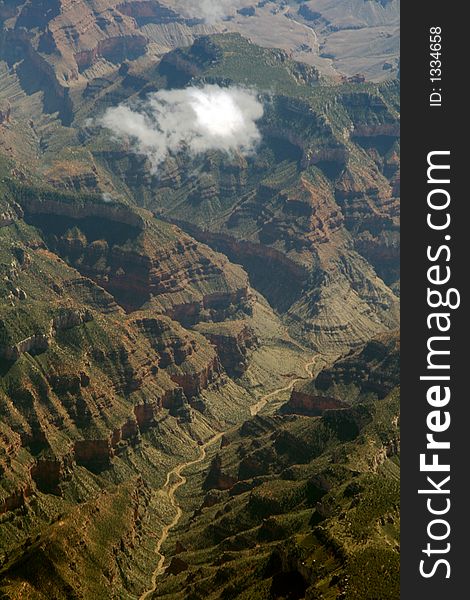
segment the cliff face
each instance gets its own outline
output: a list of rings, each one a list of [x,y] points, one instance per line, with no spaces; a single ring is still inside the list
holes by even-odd
[[[281,311],[285,311],[299,296],[308,278],[308,268],[291,259],[282,252],[266,245],[238,239],[226,233],[214,233],[194,226],[185,221],[176,220],[180,225],[197,239],[224,254],[232,261],[243,266],[250,276],[250,280],[255,288],[259,290],[269,301],[272,306]]]
[[[144,318],[135,320],[136,325],[158,352],[159,356],[158,368],[166,370],[171,380],[181,389],[188,400],[195,398],[211,383],[217,379],[220,371],[220,367],[217,355],[206,341],[199,336],[189,333],[166,318]],[[172,408],[172,399],[167,399],[164,406]]]
[[[147,41],[145,37],[139,34],[135,21],[116,9],[117,2],[94,3],[83,0],[76,2],[69,2],[58,0],[52,7],[45,3],[30,4],[26,2],[18,8],[11,28],[13,39],[25,28],[35,31],[35,35],[31,36],[31,49],[35,56],[44,56],[46,61],[54,67],[57,79],[73,80],[78,78],[80,70],[90,66],[101,58],[120,63],[127,58],[135,58],[145,52]]]
[[[251,284],[267,298],[270,304],[286,316],[295,332],[317,348],[334,353],[364,342],[374,335],[398,325],[399,253],[399,120],[396,83],[378,86],[353,84],[331,85],[318,80],[306,82],[287,55],[257,48],[236,36],[202,37],[190,48],[169,53],[153,73],[141,73],[137,89],[144,90],[146,86],[171,85],[182,86],[203,81],[222,81],[221,72],[233,83],[244,83],[231,58],[234,54],[252,75],[252,84],[264,89],[263,68],[271,70],[275,92],[265,103],[265,113],[259,124],[263,140],[254,157],[233,156],[229,159],[215,152],[193,160],[183,155],[168,157],[155,177],[143,157],[132,157],[125,145],[108,147],[95,154],[96,160],[125,182],[130,193],[138,193],[140,201],[161,218],[176,224],[197,239],[242,265],[249,275]],[[259,66],[253,72],[253,54]]]
[[[14,202],[12,203],[8,202],[0,201],[0,228],[10,225],[17,221],[23,217],[23,212],[21,208],[18,204]]]
[[[100,59],[108,60],[116,64],[120,64],[127,59],[135,59],[145,53],[147,45],[147,41],[145,37],[138,35],[123,35],[119,37],[111,37],[104,40],[100,40],[94,48],[90,50],[82,50],[74,54],[74,58],[80,73],[93,65]]]
[[[4,109],[3,106],[0,110],[0,125],[7,124],[11,123],[11,106],[9,103]]]
[[[285,408],[285,413],[313,416],[321,416],[328,410],[347,409],[349,405],[333,397],[319,396],[315,396],[295,390],[291,394],[291,398]]]
[[[141,214],[121,204],[100,200],[92,195],[84,196],[85,200],[81,203],[79,198],[70,194],[56,195],[51,192],[45,192],[42,196],[39,190],[25,186],[13,186],[13,192],[21,205],[24,213],[29,216],[40,215],[75,220],[95,219],[108,221],[112,223],[141,231],[145,228],[145,213]]]
[[[25,29],[19,26],[14,28],[3,29],[0,35],[0,51],[2,58],[11,69],[18,63],[18,69],[14,68],[15,77],[23,94],[32,94],[41,91],[43,95],[42,108],[45,113],[50,114],[56,113],[61,122],[65,125],[70,125],[73,114],[73,106],[68,89],[64,84],[63,76],[58,78],[53,60],[49,61],[46,55],[38,50],[37,45],[34,40],[35,35],[29,35]],[[9,111],[9,120],[15,116],[15,104]]]
[[[70,309],[65,307],[60,309],[50,322],[46,328],[46,333],[40,333],[32,335],[13,344],[0,345],[0,357],[7,361],[16,362],[24,353],[35,354],[40,354],[49,349],[52,338],[62,331],[78,326],[94,319],[91,312],[86,309]],[[20,292],[17,299],[24,300],[27,296],[23,290],[23,296]]]
[[[198,326],[197,330],[203,334],[214,346],[221,363],[226,371],[231,376],[238,377],[244,374],[248,366],[249,360],[249,352],[256,347],[259,343],[254,331],[245,321],[229,321],[231,322],[216,325],[210,324],[203,324]]]
[[[265,597],[281,597],[288,591],[296,597],[316,598],[326,589],[336,597],[342,597],[345,588],[359,598],[366,598],[372,581],[381,598],[392,600],[398,592],[399,554],[399,454],[398,337],[390,334],[373,341],[322,371],[313,383],[319,388],[331,372],[336,382],[313,394],[306,385],[293,391],[290,401],[274,415],[253,417],[236,430],[228,432],[202,474],[191,479],[191,527],[170,535],[168,563],[177,555],[174,570],[161,578],[157,596],[163,598],[176,588],[186,594],[209,588],[213,593],[224,595],[235,590],[238,595],[258,594],[261,569]],[[373,375],[387,382],[379,395],[365,385]],[[379,563],[388,566],[377,573]],[[356,564],[361,564],[360,574],[356,570]],[[181,571],[175,567],[185,564]]]
[[[225,257],[196,242],[176,228],[154,221],[151,214],[122,206],[89,200],[82,203],[67,201],[68,197],[58,195],[56,199],[29,197],[24,193],[20,200],[28,222],[40,227],[49,240],[52,249],[72,266],[111,293],[123,308],[131,312],[149,303],[157,310],[183,323],[207,319],[223,320],[228,311],[250,311],[250,296],[248,280],[244,272],[230,263]],[[52,229],[50,223],[51,216],[55,220]]]
[[[26,225],[15,210],[16,219],[4,225],[0,246],[2,260],[0,352],[1,373],[0,402],[2,414],[2,447],[6,452],[1,464],[1,502],[3,513],[24,507],[28,495],[40,493],[61,496],[79,467],[98,473],[113,468],[113,462],[123,449],[138,442],[141,433],[156,428],[165,404],[178,396],[183,403],[201,392],[218,374],[217,356],[209,343],[201,336],[191,334],[169,319],[153,314],[152,318],[144,312],[129,318],[108,293],[67,264],[49,249],[34,229]],[[103,208],[85,208],[83,214],[75,205],[71,216],[60,202],[38,202],[39,210],[19,197],[29,218],[44,214],[77,223],[81,220],[107,218],[107,231],[121,228],[127,232],[138,232],[144,221],[137,213],[111,207],[108,215]],[[5,196],[12,195],[12,190],[4,189]]]
[[[258,549],[274,597],[297,581],[312,582],[317,577],[287,548],[269,556],[262,544],[305,533],[306,518],[327,527],[313,532],[315,544],[341,562],[341,542],[334,538],[337,512],[354,510],[350,497],[379,487],[382,470],[393,479],[398,442],[396,406],[396,347],[379,334],[397,326],[399,149],[397,86],[327,81],[316,68],[296,63],[285,49],[269,51],[233,34],[208,36],[215,28],[183,18],[168,1],[60,0],[52,2],[14,0],[0,6],[1,97],[12,101],[0,105],[0,547],[1,593],[10,598],[40,594],[56,597],[141,597],[154,570],[154,543],[169,515],[169,506],[159,493],[171,468],[198,455],[198,447],[216,433],[248,419],[253,403],[275,389],[285,390],[293,377],[305,377],[306,354],[316,351],[328,357],[355,348],[353,353],[321,372],[312,385],[296,386],[284,413],[249,420],[238,432],[224,436],[222,450],[204,475],[203,494],[191,481],[191,507],[201,500],[194,537],[189,530],[180,554],[199,552],[201,540],[217,550],[206,575],[225,596],[235,594],[223,581],[245,588],[238,576],[245,568],[225,571],[226,553]],[[183,153],[167,158],[156,175],[146,160],[107,135],[89,116],[99,117],[107,107],[144,98],[147,92],[205,82],[248,86],[270,91],[259,126],[263,139],[252,157],[209,152],[196,158]],[[191,576],[195,589],[199,586],[197,569],[187,555],[172,563],[173,577]],[[255,23],[272,9],[255,6]],[[395,518],[394,499],[383,504]],[[236,27],[238,15],[222,27]]]
[[[399,362],[400,340],[398,331],[388,334],[384,334],[370,341],[363,347],[336,361],[332,367],[327,367],[319,373],[314,381],[298,386],[292,391],[290,399],[282,408],[282,413],[315,416],[319,416],[335,410],[347,409],[356,403],[360,399],[368,396],[381,400],[399,385],[399,375],[400,371]]]
[[[61,495],[59,484],[64,480],[63,463],[56,459],[39,459],[31,468],[31,477],[35,484],[37,489],[45,493]]]
[[[390,334],[385,334],[368,342],[365,347],[348,355],[335,363],[333,368],[323,370],[318,376],[315,382],[315,387],[322,391],[329,390],[335,387],[350,387],[356,390],[356,393],[364,395],[368,393],[376,394],[379,399],[384,397],[399,384],[399,362],[400,340],[398,332],[394,332]]]
[[[250,299],[248,279],[217,253],[221,252],[247,272],[251,284],[284,316],[297,337],[321,351],[339,354],[398,324],[399,258],[399,122],[397,84],[333,83],[321,77],[316,70],[294,62],[287,52],[261,49],[238,35],[201,36],[191,47],[171,51],[152,65],[132,58],[111,72],[100,71],[102,58],[79,74],[80,86],[71,85],[69,80],[50,85],[50,111],[55,110],[59,98],[68,103],[69,123],[49,146],[50,134],[37,134],[35,117],[30,131],[38,169],[56,187],[102,195],[102,189],[113,190],[113,197],[126,197],[186,231],[190,236],[176,235],[181,245],[166,242],[162,250],[156,248],[163,227],[149,224],[148,212],[127,210],[120,202],[58,202],[52,196],[22,200],[30,222],[45,225],[45,215],[61,215],[54,250],[82,273],[109,291],[128,312],[150,303],[161,312],[187,325],[209,320],[220,321],[233,310],[249,311]],[[254,157],[226,156],[216,151],[194,160],[184,154],[168,157],[156,175],[144,157],[133,154],[128,143],[118,144],[89,122],[87,114],[101,115],[105,108],[161,88],[197,85],[204,81],[247,85],[240,72],[250,72],[250,85],[266,90],[265,73],[270,73],[273,96],[265,99],[265,115],[258,125],[263,139]],[[57,6],[57,12],[47,25],[51,37],[59,39],[69,19],[77,29],[73,43],[63,43],[68,52],[93,52],[105,40],[133,36],[142,27],[147,33],[181,18],[167,4],[134,2],[94,6],[81,2]],[[9,30],[16,40],[8,44],[12,65],[21,56],[34,54],[35,35],[22,39],[20,27]],[[24,111],[30,107],[12,107],[12,127],[8,131],[9,151],[31,151],[17,143],[20,133],[14,110]],[[62,61],[56,52],[38,51],[45,70],[56,74]],[[114,221],[112,241],[90,229],[91,220]],[[18,73],[11,75],[11,85],[21,84]],[[177,27],[194,27],[183,22],[172,22]],[[124,222],[137,231],[125,231]],[[235,54],[242,69],[232,62]],[[81,224],[72,232],[76,220]]]
[[[81,593],[103,598],[111,588],[135,595],[142,593],[154,567],[151,550],[146,541],[156,538],[162,517],[148,502],[153,489],[163,486],[167,471],[180,459],[194,457],[198,443],[213,435],[213,428],[248,413],[252,397],[239,383],[239,377],[248,369],[263,337],[268,344],[262,360],[271,360],[282,348],[294,346],[267,305],[261,312],[243,269],[172,225],[158,221],[146,210],[109,202],[96,195],[57,192],[33,182],[12,184],[8,170],[0,184],[3,212],[15,218],[5,220],[0,239],[0,465],[0,521],[2,591],[15,598],[19,586],[32,586],[34,582],[22,568],[25,559],[60,596]],[[269,373],[268,390],[274,377],[282,381],[283,366],[275,365]],[[286,358],[295,366],[300,352],[287,351]],[[118,498],[127,500],[118,512],[113,512]],[[73,537],[80,552],[62,534]],[[147,484],[135,482],[143,474]],[[77,585],[77,571],[85,583]],[[267,375],[258,376],[264,387]],[[77,531],[78,521],[87,528]],[[126,512],[131,504],[136,514]],[[139,493],[139,501],[129,500]],[[140,571],[132,561],[140,561]],[[98,573],[98,581],[88,575]],[[276,340],[270,339],[274,327]]]
[[[43,111],[51,115],[57,112],[62,124],[68,126],[72,121],[75,104],[71,97],[75,89],[100,76],[111,76],[118,71],[123,63],[152,59],[176,47],[190,44],[200,32],[214,29],[185,19],[174,11],[156,1],[88,0],[62,0],[31,2],[22,0],[1,8],[0,19],[5,25],[0,36],[0,54],[10,67],[22,63],[16,72],[19,85],[27,94],[38,92],[43,94]],[[10,121],[11,109],[2,113],[4,124]]]

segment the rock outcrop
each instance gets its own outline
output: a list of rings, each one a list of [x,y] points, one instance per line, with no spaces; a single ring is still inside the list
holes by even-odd
[[[397,86],[329,81],[314,67],[296,63],[287,49],[266,50],[238,35],[206,35],[219,28],[181,17],[169,1],[123,0],[16,0],[0,5],[1,96],[12,103],[0,106],[0,196],[0,502],[1,592],[8,596],[99,597],[141,597],[155,567],[150,546],[160,535],[168,508],[155,501],[170,471],[180,463],[192,464],[214,433],[227,429],[213,463],[192,486],[197,541],[183,528],[178,560],[171,560],[169,572],[187,577],[181,593],[199,593],[194,557],[206,542],[218,552],[207,571],[208,582],[218,572],[214,590],[230,596],[239,583],[236,573],[217,568],[238,558],[228,553],[259,551],[265,568],[267,553],[261,545],[305,534],[323,549],[332,550],[315,527],[343,511],[354,511],[355,488],[343,503],[343,489],[370,474],[394,479],[399,441],[395,398],[397,349],[387,337],[369,338],[397,326],[399,152]],[[262,137],[254,154],[208,152],[194,157],[182,152],[167,158],[156,174],[147,160],[91,122],[109,106],[144,99],[148,92],[205,83],[248,85],[271,92],[258,126]],[[249,420],[238,430],[234,425],[247,417],[251,404],[275,388],[287,390],[292,379],[306,377],[305,358],[316,350],[328,359],[353,347],[355,351],[321,372],[312,384],[297,385],[282,412]],[[285,575],[306,582],[315,576],[287,551],[265,577],[276,596]],[[256,25],[274,7],[261,4],[236,14],[219,29],[237,27],[242,18]],[[282,12],[275,19],[287,24]]]
[[[50,336],[43,334],[36,334],[25,339],[13,345],[0,346],[0,357],[8,361],[16,361],[23,353],[38,354],[44,352],[49,348],[49,344]]]
[[[383,398],[393,389],[399,385],[399,362],[400,340],[398,332],[383,335],[367,343],[363,349],[352,353],[335,363],[333,368],[323,370],[316,379],[315,386],[318,390],[325,391],[340,386],[349,387],[358,391],[354,393],[365,394],[369,393],[374,394],[379,398]]]
[[[0,125],[9,124],[11,121],[11,114],[12,108],[11,110],[11,106],[9,103],[4,107],[0,107]]]
[[[32,355],[43,353],[50,347],[51,340],[58,332],[82,325],[93,320],[93,316],[88,309],[73,309],[62,307],[57,313],[45,329],[45,333],[38,333],[21,340],[13,344],[0,344],[0,358],[9,361],[17,361],[23,354],[28,353]],[[21,294],[19,296],[21,300]]]
[[[13,188],[17,199],[27,216],[40,215],[46,215],[77,220],[90,219],[100,219],[142,231],[145,227],[145,213],[140,213],[122,204],[105,201],[100,197],[91,195],[80,198],[70,194],[57,194],[45,190],[41,195],[41,190],[21,186]]]
[[[348,404],[332,397],[320,396],[315,396],[295,390],[291,394],[290,400],[283,408],[283,413],[288,414],[296,414],[310,416],[322,416],[326,411],[331,410],[345,409],[350,408]]]
[[[10,511],[14,511],[21,508],[25,506],[26,501],[27,497],[31,495],[31,490],[28,486],[24,486],[19,489],[8,496],[4,498],[0,501],[0,515],[6,513]]]
[[[18,204],[14,203],[2,203],[0,206],[0,228],[8,226],[14,223],[23,217],[23,212],[21,208]]]
[[[201,333],[215,346],[219,359],[225,370],[230,376],[239,377],[243,375],[247,368],[248,364],[248,355],[250,350],[256,347],[258,341],[254,332],[245,321],[229,321],[229,322],[218,324],[199,324],[196,329]]]
[[[290,399],[281,409],[282,414],[295,414],[311,416],[319,416],[337,411],[349,409],[358,399],[370,396],[381,400],[399,385],[399,363],[400,341],[398,332],[393,332],[389,334],[384,334],[370,341],[359,350],[351,351],[348,355],[337,360],[333,366],[325,368],[318,374],[314,381],[296,386],[291,393]]]
[[[84,466],[91,471],[96,472],[100,472],[110,467],[111,461],[113,454],[111,443],[109,439],[98,439],[94,440],[90,439],[88,440],[80,440],[76,442],[75,441],[74,450],[75,459],[78,465]]]
[[[64,467],[61,460],[53,459],[40,458],[31,469],[31,477],[35,484],[38,490],[44,493],[48,493],[58,495],[62,495],[59,486],[64,477]]]
[[[249,311],[251,301],[247,276],[241,269],[229,263],[226,257],[215,253],[175,228],[155,222],[146,212],[120,205],[104,202],[92,196],[85,196],[83,202],[70,202],[68,194],[50,199],[50,192],[40,198],[27,189],[21,189],[20,200],[28,220],[46,231],[48,226],[47,215],[57,217],[57,227],[53,237],[48,233],[53,248],[84,275],[92,279],[109,292],[128,311],[134,311],[149,302],[161,312],[184,323],[207,319],[222,320],[229,311]],[[95,227],[98,222],[102,222],[102,228]]]
[[[173,382],[183,391],[186,398],[190,400],[199,395],[201,391],[207,388],[218,376],[220,372],[220,365],[218,357],[210,345],[203,338],[191,335],[166,318],[145,318],[136,320],[136,325],[148,339],[158,353],[158,368],[166,370]],[[165,405],[175,406],[174,402],[178,403],[177,398],[172,401],[167,399]]]

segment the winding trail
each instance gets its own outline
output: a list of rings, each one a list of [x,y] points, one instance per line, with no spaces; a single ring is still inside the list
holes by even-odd
[[[251,416],[256,416],[272,398],[284,392],[291,391],[297,383],[306,379],[312,378],[312,372],[311,370],[316,361],[317,356],[315,356],[304,365],[305,370],[307,374],[307,377],[298,377],[292,380],[289,384],[282,388],[278,388],[264,396],[255,404],[250,407]]]
[[[162,489],[166,491],[170,503],[176,511],[173,520],[163,528],[162,533],[156,545],[155,552],[159,557],[158,562],[151,579],[152,587],[140,596],[140,600],[146,600],[156,589],[156,582],[159,575],[163,573],[165,557],[160,551],[163,544],[168,537],[170,530],[177,525],[182,515],[182,510],[176,500],[175,496],[178,489],[187,482],[187,478],[181,473],[187,468],[201,462],[206,458],[207,448],[221,438],[225,432],[220,432],[211,438],[206,443],[199,447],[200,453],[199,457],[193,460],[179,464],[175,468],[168,472],[165,484]],[[172,479],[176,480],[171,483]]]
[[[165,483],[162,490],[165,491],[171,505],[175,509],[175,514],[171,522],[164,527],[155,547],[155,552],[159,559],[151,579],[151,588],[146,591],[140,596],[139,600],[148,600],[152,594],[156,591],[158,578],[164,571],[165,556],[161,551],[162,546],[168,538],[169,533],[180,521],[183,512],[176,499],[176,493],[180,487],[184,485],[187,481],[186,477],[182,474],[185,469],[200,463],[205,460],[208,448],[222,438],[227,431],[223,431],[212,437],[199,448],[199,456],[195,459],[179,464],[175,468],[168,472]],[[257,415],[272,398],[282,393],[292,390],[297,382],[312,378],[312,368],[316,361],[317,356],[315,356],[303,365],[308,377],[297,377],[290,381],[290,383],[284,387],[278,388],[262,397],[258,402],[250,407],[251,416]]]

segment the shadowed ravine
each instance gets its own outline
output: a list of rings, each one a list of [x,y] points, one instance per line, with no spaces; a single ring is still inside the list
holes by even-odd
[[[140,600],[144,600],[149,597],[156,589],[156,581],[159,575],[164,572],[163,566],[165,559],[165,555],[160,552],[161,547],[168,537],[170,530],[177,525],[182,515],[182,510],[176,500],[175,495],[178,489],[185,484],[187,480],[182,474],[185,469],[201,462],[205,459],[207,448],[221,438],[225,432],[220,432],[200,447],[200,453],[199,457],[191,461],[185,462],[178,465],[168,473],[163,489],[166,493],[171,504],[176,512],[172,521],[162,529],[162,533],[156,545],[155,552],[159,557],[158,563],[152,575],[152,588],[145,592],[140,596]],[[177,479],[171,483],[172,479]]]
[[[162,489],[166,494],[171,505],[175,511],[175,515],[171,522],[164,527],[155,547],[155,552],[159,558],[151,579],[152,587],[146,591],[140,596],[139,600],[147,600],[156,590],[158,577],[164,573],[164,568],[165,556],[161,551],[162,546],[168,538],[169,533],[179,522],[183,513],[181,508],[176,499],[176,493],[187,481],[186,477],[182,474],[185,469],[200,463],[205,460],[208,448],[222,438],[229,431],[223,431],[214,436],[199,448],[199,457],[190,461],[185,462],[178,465],[167,474],[166,481]],[[312,368],[315,363],[317,357],[315,356],[305,363],[304,367],[308,377],[297,377],[291,380],[288,385],[274,390],[265,395],[255,404],[250,407],[251,416],[256,416],[270,401],[278,395],[292,390],[296,383],[312,377]]]

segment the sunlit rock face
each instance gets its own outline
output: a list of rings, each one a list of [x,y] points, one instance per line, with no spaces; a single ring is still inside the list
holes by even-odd
[[[218,2],[180,3],[172,0],[27,2],[16,0],[0,5],[0,267],[0,596],[16,597],[138,598],[151,587],[161,533],[181,507],[180,520],[160,549],[168,567],[154,594],[207,595],[206,582],[220,597],[259,593],[260,579],[265,594],[317,597],[317,582],[339,597],[347,577],[357,597],[365,597],[361,585],[377,572],[380,598],[394,587],[378,564],[394,567],[397,554],[398,344],[390,332],[398,325],[400,148],[398,86],[395,80],[396,2],[381,2]],[[381,507],[370,523],[356,508],[364,505]],[[367,561],[354,552],[363,552],[373,538],[373,554]],[[362,581],[354,563],[372,565]],[[326,562],[327,568],[320,576],[315,566]],[[360,46],[369,33],[370,47]]]

